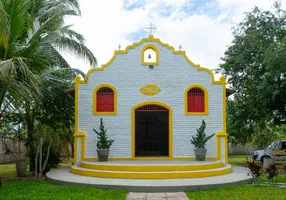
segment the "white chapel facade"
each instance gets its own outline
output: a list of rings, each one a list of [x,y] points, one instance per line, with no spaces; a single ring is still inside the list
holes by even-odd
[[[86,81],[76,76],[75,83],[75,164],[79,164],[84,160],[97,160],[96,148],[97,138],[93,130],[98,128],[102,117],[109,138],[115,140],[110,149],[109,160],[127,160],[146,159],[155,160],[159,159],[174,160],[195,160],[194,147],[190,141],[192,136],[196,134],[196,130],[201,124],[203,119],[206,123],[206,135],[217,134],[207,142],[207,149],[206,160],[219,160],[227,165],[228,159],[226,124],[226,86],[224,76],[215,81],[213,73],[209,69],[203,68],[190,61],[186,55],[185,51],[177,50],[173,47],[160,41],[152,35],[140,41],[129,46],[124,50],[116,50],[110,61],[99,68],[93,68],[88,71]]]

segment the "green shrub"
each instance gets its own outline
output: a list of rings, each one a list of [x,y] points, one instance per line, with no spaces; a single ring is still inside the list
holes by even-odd
[[[204,120],[202,120],[202,124],[201,125],[197,130],[197,134],[194,136],[192,136],[191,143],[196,147],[194,148],[199,148],[204,149],[207,141],[212,138],[215,134],[214,134],[207,136],[206,136],[205,132],[206,124]]]
[[[106,131],[106,130],[103,123],[102,118],[100,120],[100,124],[99,128],[100,130],[98,131],[94,129],[93,129],[94,131],[97,135],[98,140],[97,144],[97,148],[100,149],[109,149],[112,144],[113,144],[114,140],[108,139],[108,137]]]
[[[60,152],[60,148],[58,148],[54,145],[52,143],[50,150],[48,161],[44,172],[42,173],[45,174],[52,169],[57,168],[59,165],[61,161]],[[48,145],[49,144],[45,143],[43,145],[43,153],[42,151],[43,163],[45,162],[46,156]],[[30,162],[33,172],[35,167],[35,160],[31,161],[30,159]],[[36,151],[34,152],[29,152],[30,157],[32,156],[34,159],[36,155]],[[38,165],[38,170],[36,171],[39,171],[39,167]],[[38,161],[39,163],[39,160]]]
[[[261,176],[261,172],[262,166],[258,164],[253,160],[251,161],[247,160],[246,162],[246,166],[249,170],[249,171],[253,178]]]
[[[269,180],[270,179],[274,179],[273,178],[278,175],[278,169],[276,164],[270,164],[265,170],[265,171],[268,175]]]

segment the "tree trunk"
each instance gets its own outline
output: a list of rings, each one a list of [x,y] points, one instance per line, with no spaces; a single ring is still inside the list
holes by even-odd
[[[72,152],[71,155],[72,153],[71,157],[74,158],[74,142],[71,143],[71,148]]]
[[[49,144],[46,155],[46,159],[44,163],[44,165],[41,169],[40,174],[39,172],[39,177],[43,177],[42,176],[44,172],[48,161],[50,150],[51,145],[52,141],[49,143]]]
[[[31,172],[34,171],[35,155],[34,138],[33,135],[34,137],[34,124],[32,120],[31,122],[27,122],[27,126],[28,138],[27,138],[28,140],[27,145],[30,152],[29,154],[30,164],[30,170]]]

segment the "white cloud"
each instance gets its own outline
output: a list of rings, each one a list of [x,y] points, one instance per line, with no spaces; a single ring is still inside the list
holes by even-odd
[[[146,0],[144,6],[140,6],[129,11],[123,8],[134,5],[138,5],[142,0],[129,0],[124,2],[120,0],[79,0],[83,17],[77,18],[71,18],[67,19],[67,24],[74,24],[74,29],[85,36],[87,45],[94,53],[97,58],[100,65],[109,61],[113,54],[114,50],[118,49],[118,44],[121,44],[122,49],[136,41],[130,41],[130,34],[142,31],[151,21],[158,28],[155,32],[155,37],[159,37],[163,42],[168,43],[177,48],[181,43],[183,50],[187,51],[188,56],[193,62],[205,67],[212,69],[217,67],[224,52],[232,40],[231,27],[243,19],[245,12],[249,11],[256,5],[264,9],[272,8],[273,0],[219,0],[201,4],[199,10],[204,12],[197,13],[190,11],[186,12],[184,8],[192,5],[196,0]],[[88,64],[71,56],[66,56],[73,67],[78,68],[86,72],[89,68]],[[215,15],[210,15],[207,13],[216,11],[219,12]],[[283,6],[286,6],[286,0],[282,0]],[[145,37],[149,34],[146,32]],[[170,16],[167,12],[171,12]]]

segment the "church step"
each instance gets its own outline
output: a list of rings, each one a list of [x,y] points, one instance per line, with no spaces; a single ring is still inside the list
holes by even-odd
[[[151,161],[128,161],[124,160],[126,161],[110,161],[106,162],[90,161],[82,161],[81,163],[81,167],[91,169],[101,170],[120,171],[175,171],[187,171],[198,170],[213,169],[218,168],[223,166],[223,163],[220,161],[206,161],[202,162],[194,161]]]
[[[191,170],[183,171],[156,171],[148,172],[140,171],[142,172],[136,171],[122,171],[100,170],[90,169],[84,168],[78,165],[73,165],[71,169],[72,173],[81,175],[86,176],[90,176],[104,178],[114,178],[135,179],[166,179],[187,178],[197,178],[222,175],[229,173],[232,171],[231,165],[227,164],[219,168],[211,169],[200,170],[190,171]]]

